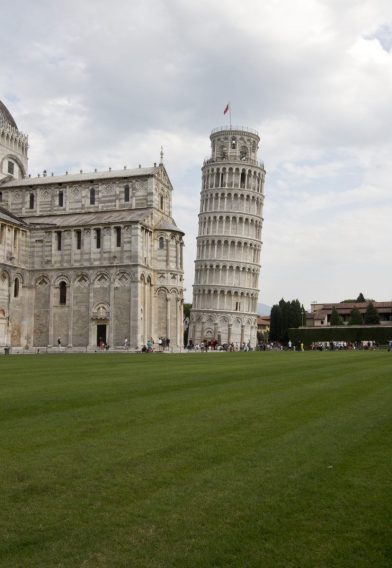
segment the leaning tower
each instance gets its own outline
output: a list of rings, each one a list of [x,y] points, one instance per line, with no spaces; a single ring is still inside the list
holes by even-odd
[[[249,344],[255,346],[257,339],[256,310],[259,290],[258,285],[260,268],[263,192],[265,173],[263,164],[257,160],[257,152],[260,139],[257,132],[248,127],[218,127],[211,132],[211,157],[205,160],[202,170],[202,184],[193,293],[193,304],[190,321],[189,339],[195,344],[205,341],[215,340],[220,344]]]

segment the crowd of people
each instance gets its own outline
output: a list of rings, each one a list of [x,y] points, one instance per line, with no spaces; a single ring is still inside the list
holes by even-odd
[[[310,347],[311,350],[317,350],[321,351],[328,350],[371,350],[376,349],[380,346],[374,341],[359,341],[355,342],[335,341],[331,341],[329,342],[322,342],[312,343]]]
[[[304,351],[305,347],[303,342],[294,343],[290,340],[285,344],[275,341],[268,342],[264,341],[257,344],[255,348],[251,346],[250,341],[241,343],[237,342],[224,343],[220,344],[217,339],[205,340],[195,345],[191,338],[186,348],[189,351],[201,352],[218,351],[234,352],[265,351],[282,351],[286,350],[293,351]],[[357,350],[372,350],[376,349],[380,346],[374,341],[344,342],[346,341],[331,341],[327,342],[316,342],[311,344],[307,349],[314,351]],[[170,339],[166,337],[159,337],[156,343],[151,336],[144,345],[139,350],[143,353],[148,353],[156,351],[161,352],[170,351]],[[101,351],[108,350],[110,346],[100,339],[98,346]],[[124,340],[124,349],[129,350],[129,341],[127,337]],[[58,347],[62,346],[60,337],[58,340]],[[392,341],[389,346],[392,351]]]
[[[360,341],[352,343],[353,342],[337,341],[326,341],[324,342],[314,342],[308,347],[305,348],[312,351],[353,350],[373,350],[378,348],[380,346],[374,341]],[[287,344],[283,344],[279,342],[262,342],[257,346],[257,350],[267,351],[271,350],[278,351],[282,351],[286,350],[293,351],[304,351],[305,349],[303,342],[300,342],[296,344],[289,340]]]
[[[206,352],[211,351],[225,351],[229,352],[248,351],[253,351],[249,340],[247,343],[243,342],[242,343],[234,342],[220,344],[215,338],[211,340],[205,340],[197,344],[193,344],[192,340],[190,339],[187,347],[188,351],[194,350],[195,351],[202,351]]]
[[[170,339],[166,337],[159,337],[156,343],[152,337],[149,337],[146,343],[141,347],[140,351],[143,353],[151,353],[155,351],[161,352],[165,351],[169,351],[170,347]],[[124,348],[129,350],[129,343],[127,338],[125,338],[124,343]]]

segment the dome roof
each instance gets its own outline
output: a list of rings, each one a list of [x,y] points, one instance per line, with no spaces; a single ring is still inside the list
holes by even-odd
[[[11,114],[8,110],[6,106],[0,100],[0,127],[5,127],[9,126],[14,128],[18,130],[17,126]]]

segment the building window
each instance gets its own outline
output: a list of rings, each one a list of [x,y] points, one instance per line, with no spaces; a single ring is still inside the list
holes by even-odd
[[[165,238],[161,237],[159,239],[159,249],[164,249],[164,239]]]
[[[66,281],[61,281],[59,285],[59,301],[60,305],[66,305],[67,291]]]
[[[14,285],[14,298],[18,298],[19,296],[19,279],[17,278],[15,278]]]
[[[58,196],[58,205],[59,207],[63,207],[64,205],[64,193],[63,191],[59,191]]]
[[[124,202],[129,202],[130,198],[130,192],[129,185],[125,185],[124,188]]]
[[[232,137],[231,144],[231,148],[234,149],[236,148],[236,138],[234,137]]]
[[[14,173],[15,167],[14,169],[15,164],[11,161],[8,161],[8,173],[12,175],[14,175]]]
[[[115,228],[116,236],[116,245],[117,247],[121,247],[121,227],[117,227]]]
[[[96,244],[96,248],[99,249],[101,248],[101,230],[102,229],[99,228],[95,229]]]
[[[246,146],[242,146],[241,148],[240,155],[240,159],[242,160],[246,160],[247,156],[247,148]]]
[[[90,205],[95,205],[96,199],[96,195],[95,188],[90,188]]]
[[[57,231],[56,234],[56,239],[57,251],[61,251],[62,249],[62,235],[61,231]]]
[[[30,193],[29,198],[29,207],[30,209],[34,209],[35,199],[35,197],[33,193]]]
[[[160,198],[160,207],[163,211],[164,205],[164,198],[162,195]]]
[[[76,245],[76,249],[79,250],[81,249],[82,239],[82,234],[81,230],[77,230],[75,231]]]
[[[235,311],[240,311],[240,302],[236,301],[238,302],[235,302]]]
[[[3,195],[1,191],[0,194],[0,204],[3,200]]]

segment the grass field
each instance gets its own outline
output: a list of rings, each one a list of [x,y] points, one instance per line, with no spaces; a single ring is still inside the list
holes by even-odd
[[[291,352],[170,355],[133,355],[117,354],[18,356],[0,357],[0,450],[1,454],[0,567],[255,568],[390,568],[392,564],[391,511],[391,454],[392,352],[289,353]]]

